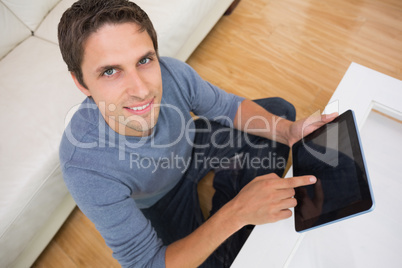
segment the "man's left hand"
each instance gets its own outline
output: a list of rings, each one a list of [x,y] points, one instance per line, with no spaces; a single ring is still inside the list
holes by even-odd
[[[320,115],[318,112],[306,118],[301,119],[294,122],[290,125],[288,135],[288,144],[290,148],[295,143],[300,140],[305,136],[311,133],[320,127],[330,122],[335,119],[338,115],[338,113],[334,113],[327,115]]]

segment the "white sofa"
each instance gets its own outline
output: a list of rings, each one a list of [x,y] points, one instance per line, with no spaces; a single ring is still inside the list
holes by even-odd
[[[64,128],[72,114],[73,108],[83,100],[84,96],[75,86],[61,57],[57,43],[57,25],[61,14],[76,0],[0,0],[0,121],[1,125],[0,138],[0,267],[29,267],[49,242],[75,206],[63,182],[59,166],[58,153],[59,142]],[[184,62],[234,0],[135,0],[151,17],[158,34],[161,55],[175,57]]]

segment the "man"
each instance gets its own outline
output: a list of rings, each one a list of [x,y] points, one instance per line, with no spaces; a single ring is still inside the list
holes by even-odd
[[[334,117],[320,117],[310,122],[306,120],[291,122],[272,113],[294,120],[294,107],[282,99],[267,99],[254,102],[225,92],[201,79],[188,65],[170,58],[159,58],[155,31],[147,15],[134,3],[124,0],[80,0],[64,13],[59,25],[59,41],[61,52],[76,85],[88,97],[82,104],[65,131],[60,148],[60,157],[64,179],[73,197],[81,209],[95,225],[113,252],[115,258],[125,267],[229,267],[247,236],[244,226],[274,222],[291,216],[290,208],[296,206],[294,187],[316,183],[316,178],[309,176],[281,180],[290,146],[302,137],[302,131],[307,134]],[[210,219],[204,220],[198,203],[197,183],[210,169],[215,171],[214,186],[216,190]],[[190,111],[201,118],[194,123]]]

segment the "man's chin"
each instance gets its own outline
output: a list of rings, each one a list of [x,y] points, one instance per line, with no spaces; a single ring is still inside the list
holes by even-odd
[[[131,124],[127,124],[125,130],[125,134],[122,135],[133,136],[149,136],[151,135],[156,124],[137,124],[139,125]]]
[[[124,121],[121,121],[122,118],[120,116],[120,122],[119,124],[122,129],[119,130],[119,134],[129,136],[147,136],[151,135],[156,124],[159,116],[159,109],[153,117],[152,114],[143,117],[139,116],[133,116],[133,115],[124,119]]]

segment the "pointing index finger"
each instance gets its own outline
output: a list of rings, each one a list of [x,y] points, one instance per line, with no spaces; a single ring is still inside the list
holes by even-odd
[[[285,183],[283,188],[295,188],[306,185],[310,185],[316,183],[317,180],[316,177],[310,175],[306,175],[306,176],[293,177],[289,178],[283,180]]]

